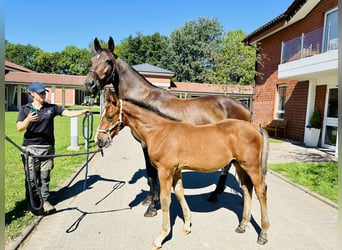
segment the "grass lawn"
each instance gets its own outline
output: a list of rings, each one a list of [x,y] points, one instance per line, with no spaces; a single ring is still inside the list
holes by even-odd
[[[273,164],[269,164],[268,167],[281,175],[298,184],[336,203],[338,199],[338,162],[328,162],[326,163],[293,163]]]
[[[24,228],[31,224],[36,217],[26,210],[25,191],[24,185],[25,181],[24,167],[21,160],[20,151],[10,143],[6,141],[5,144],[5,233],[6,243],[20,236]],[[58,191],[66,180],[82,166],[86,159],[86,155],[81,155],[77,156],[66,156],[54,158],[54,168],[51,173],[50,191]],[[56,154],[70,154],[67,148],[70,144],[70,118],[57,116],[55,119],[55,124]],[[24,132],[18,132],[16,129],[16,121],[18,112],[5,112],[5,133],[12,141],[21,146]],[[79,146],[82,148],[77,153],[86,152],[85,146],[85,141],[82,134],[82,123],[84,116],[78,117]],[[89,151],[95,151],[96,147],[93,141],[96,129],[100,118],[100,114],[94,114],[94,131]],[[98,111],[98,109],[93,111]]]

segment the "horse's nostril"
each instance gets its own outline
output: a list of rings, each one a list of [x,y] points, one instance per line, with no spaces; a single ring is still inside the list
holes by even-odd
[[[96,141],[96,144],[99,146],[97,147],[103,148],[104,146],[103,140],[99,139]]]

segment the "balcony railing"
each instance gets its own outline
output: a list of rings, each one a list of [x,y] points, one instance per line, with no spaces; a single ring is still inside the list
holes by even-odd
[[[317,29],[305,34],[304,33],[300,36],[288,41],[282,43],[281,59],[280,64],[284,63],[289,62],[316,55],[322,53],[323,27],[318,29]],[[335,37],[335,39],[330,39],[326,50],[332,50],[338,48],[338,41]]]

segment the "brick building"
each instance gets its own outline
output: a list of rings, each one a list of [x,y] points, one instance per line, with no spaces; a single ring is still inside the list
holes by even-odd
[[[258,46],[260,52],[268,57],[263,61],[263,65],[257,64],[257,70],[263,74],[257,78],[254,90],[253,111],[253,122],[258,125],[264,125],[275,119],[287,121],[286,137],[298,141],[307,143],[310,138],[310,130],[307,126],[314,109],[320,110],[322,126],[319,146],[336,150],[337,140],[337,125],[338,114],[337,109],[338,75],[338,0],[295,0],[284,13],[275,18],[245,37],[246,44],[252,44]]]

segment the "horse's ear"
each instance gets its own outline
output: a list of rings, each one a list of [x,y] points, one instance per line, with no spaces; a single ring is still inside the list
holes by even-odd
[[[104,92],[105,101],[108,103],[115,102],[116,100],[115,96],[114,95],[114,91],[113,93],[110,89],[106,89]]]
[[[106,103],[110,103],[112,99],[112,93],[110,89],[105,89],[104,94],[104,98],[106,102]]]
[[[110,36],[108,42],[108,50],[113,53],[114,51],[115,46],[113,38]]]
[[[102,50],[102,48],[97,38],[95,38],[94,43],[94,48],[96,52],[100,52],[98,51]]]

